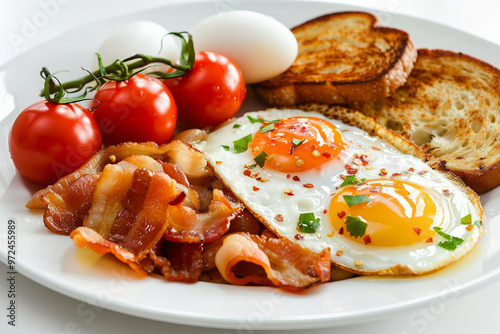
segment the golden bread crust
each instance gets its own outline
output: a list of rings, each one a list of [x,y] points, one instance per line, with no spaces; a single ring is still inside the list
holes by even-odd
[[[374,15],[362,12],[341,12],[318,17],[292,29],[299,45],[299,53],[296,60],[289,69],[277,77],[254,86],[255,90],[264,102],[272,106],[288,106],[301,103],[314,102],[328,104],[342,104],[358,101],[380,100],[392,94],[396,89],[404,84],[413,67],[417,54],[416,50],[408,34],[401,30],[379,26],[377,19]]]

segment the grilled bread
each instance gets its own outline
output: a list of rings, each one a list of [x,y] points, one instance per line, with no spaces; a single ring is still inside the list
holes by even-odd
[[[301,103],[313,102],[329,104],[342,104],[358,101],[379,100],[391,95],[397,88],[403,85],[412,69],[417,56],[417,52],[408,34],[400,30],[379,26],[376,17],[368,13],[360,12],[343,12],[326,15],[309,21],[292,29],[299,45],[298,56],[290,68],[279,76],[254,86],[255,90],[264,102],[272,106],[288,106]]]
[[[500,184],[500,70],[484,62],[464,54],[449,51],[420,49],[418,53],[418,59],[405,85],[397,90],[392,96],[382,101],[370,103],[364,103],[360,110],[375,119],[378,123],[420,146],[424,152],[432,155],[434,162],[458,175],[465,183],[477,192],[485,192]]]

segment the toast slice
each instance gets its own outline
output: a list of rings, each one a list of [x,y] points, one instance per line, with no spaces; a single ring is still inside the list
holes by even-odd
[[[344,104],[356,101],[379,100],[391,95],[397,88],[403,85],[412,69],[417,56],[416,50],[408,34],[400,30],[379,26],[377,19],[374,15],[363,12],[340,12],[316,18],[292,29],[299,46],[298,56],[290,68],[280,75],[270,80],[254,85],[255,91],[265,103],[271,106],[288,106],[296,104],[311,102],[330,104]]]
[[[500,184],[500,71],[489,64],[465,54],[441,50],[419,49],[417,61],[407,83],[396,91],[394,95],[382,101],[364,104],[360,109],[366,114],[374,118],[379,124],[412,141],[434,157],[434,162],[458,175],[466,184],[479,193],[488,191]]]

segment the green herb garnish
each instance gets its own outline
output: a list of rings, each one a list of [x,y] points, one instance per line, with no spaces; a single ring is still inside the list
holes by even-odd
[[[235,124],[234,123],[233,128],[238,128],[242,126],[239,124]]]
[[[346,203],[349,207],[351,207],[355,205],[363,203],[370,202],[370,200],[368,196],[366,195],[343,195],[343,197]]]
[[[292,140],[293,145],[298,146],[303,143],[304,140],[303,139],[301,140],[294,138]]]
[[[451,251],[456,249],[458,245],[460,245],[464,240],[460,238],[452,236],[442,231],[442,228],[438,227],[433,227],[434,231],[437,233],[447,241],[442,241],[438,243],[438,246]]]
[[[229,151],[230,149],[230,147],[226,145],[221,145],[222,147],[225,151]]]
[[[465,216],[460,219],[460,223],[464,225],[472,225],[470,224],[477,226],[482,226],[482,221],[478,220],[472,222],[472,216],[469,212],[469,214]]]
[[[274,123],[270,123],[266,125],[267,126],[260,127],[260,132],[263,133],[269,132],[273,130],[274,130]]]
[[[348,175],[341,185],[338,187],[341,188],[350,185],[359,185],[365,182],[366,180],[366,178],[359,180],[356,179],[356,175]]]
[[[266,159],[266,157],[269,155],[264,151],[261,152],[261,153],[254,158],[255,162],[262,168],[264,166]]]
[[[356,217],[348,216],[346,218],[346,229],[350,234],[352,236],[356,238],[358,237],[362,237],[366,234],[367,223],[366,223]]]
[[[319,227],[320,225],[320,218],[316,218],[313,212],[310,213],[300,213],[299,218],[298,227],[301,232],[308,233],[315,233]]]
[[[248,145],[252,140],[252,135],[250,134],[246,136],[237,140],[233,141],[235,154],[236,153],[240,153],[244,152],[248,149]]]

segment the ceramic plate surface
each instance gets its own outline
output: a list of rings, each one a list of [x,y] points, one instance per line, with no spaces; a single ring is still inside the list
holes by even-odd
[[[166,282],[162,277],[138,279],[132,271],[109,256],[97,256],[91,252],[76,248],[69,237],[50,233],[43,225],[41,212],[31,212],[23,206],[36,189],[17,174],[9,158],[7,138],[10,127],[16,115],[24,108],[40,99],[37,95],[43,83],[38,73],[43,65],[54,71],[67,68],[77,78],[80,74],[80,66],[89,67],[97,46],[113,28],[128,21],[142,19],[156,21],[171,31],[188,30],[201,19],[218,11],[232,9],[248,9],[270,15],[290,27],[323,14],[339,11],[364,9],[324,2],[276,1],[217,1],[213,2],[182,2],[128,16],[116,17],[71,31],[23,54],[0,68],[0,261],[7,263],[7,233],[10,220],[16,227],[16,270],[29,278],[54,290],[92,305],[136,316],[168,322],[200,326],[240,329],[246,331],[261,329],[293,329],[335,326],[375,319],[431,300],[450,299],[459,294],[500,278],[500,188],[481,196],[487,218],[485,225],[487,229],[478,246],[461,261],[435,274],[416,278],[385,278],[363,277],[318,286],[301,294],[293,294],[267,287],[241,287],[206,283],[186,284]],[[434,23],[410,17],[377,11],[370,11],[378,16],[382,25],[400,28],[410,33],[417,47],[438,48],[464,52],[500,67],[500,47],[465,33]],[[247,111],[263,107],[249,94],[242,111]],[[81,313],[90,305],[82,304]]]

